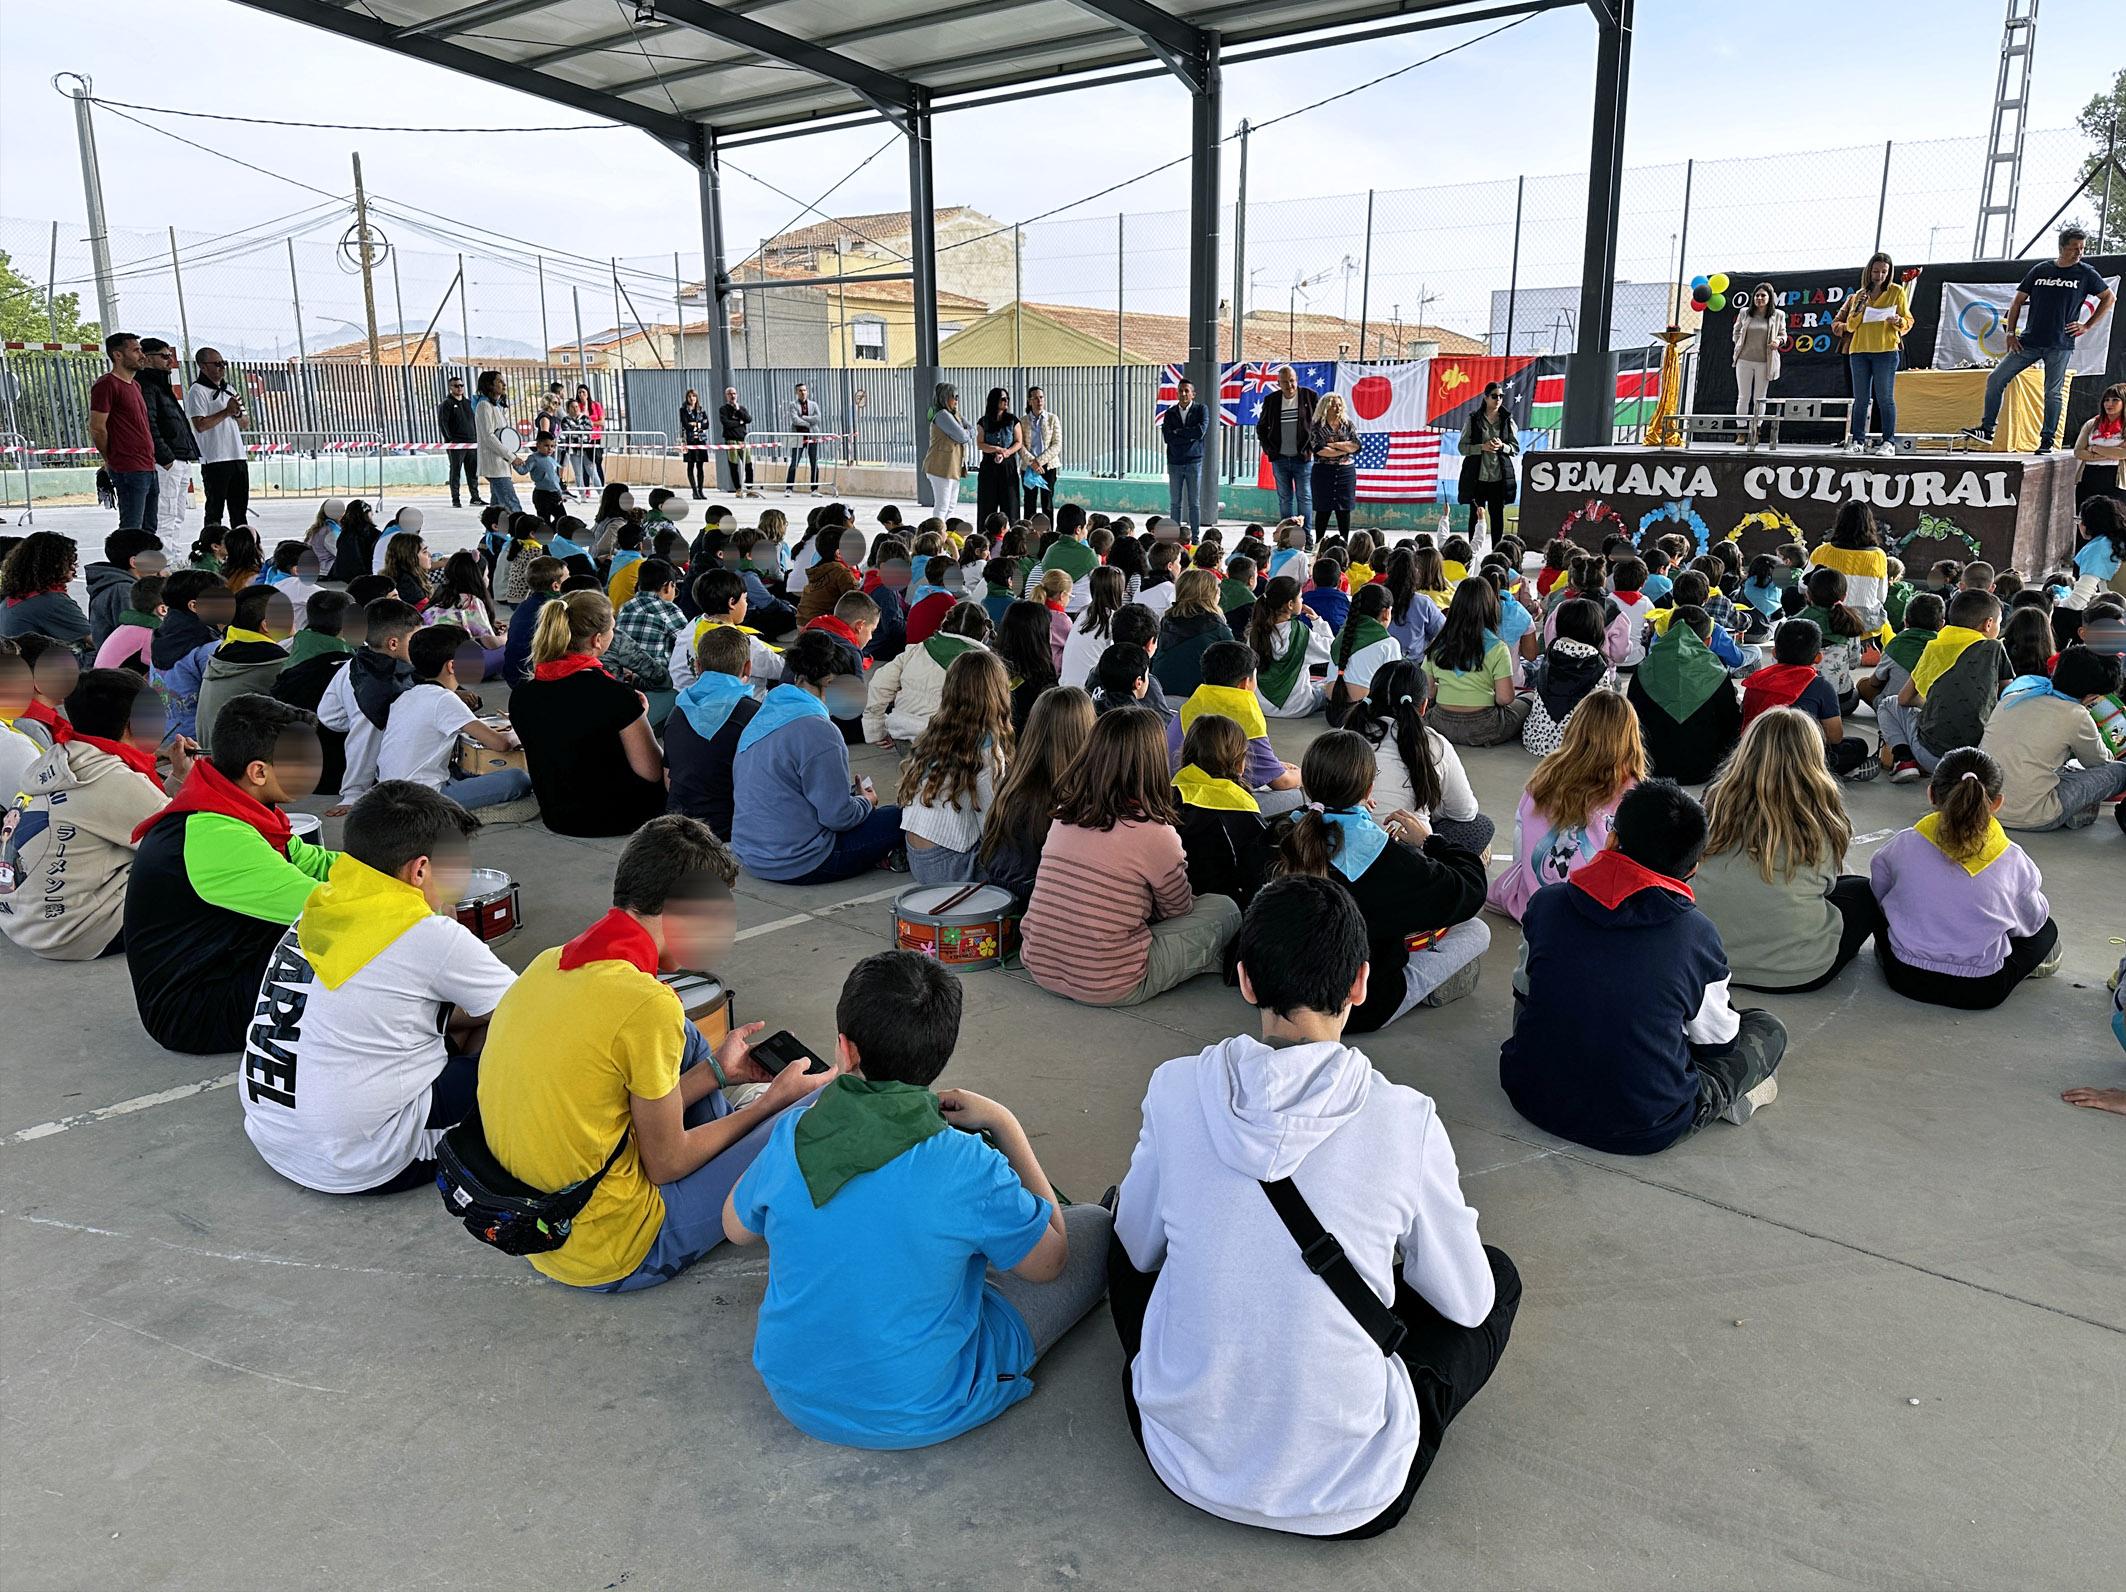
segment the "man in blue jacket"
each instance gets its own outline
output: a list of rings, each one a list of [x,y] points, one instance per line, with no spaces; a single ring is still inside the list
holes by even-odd
[[[1195,401],[1193,383],[1185,378],[1178,383],[1176,401],[1160,417],[1160,429],[1167,451],[1171,517],[1187,528],[1187,540],[1193,543],[1201,526],[1199,487],[1208,420],[1205,406]]]

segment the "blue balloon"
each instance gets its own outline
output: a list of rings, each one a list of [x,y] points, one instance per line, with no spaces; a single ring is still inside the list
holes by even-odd
[[[1710,286],[1709,277],[1701,275],[1693,278],[1690,284],[1694,290],[1708,290]]]

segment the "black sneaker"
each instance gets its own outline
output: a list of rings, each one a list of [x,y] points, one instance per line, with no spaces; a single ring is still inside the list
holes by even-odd
[[[1881,775],[1884,771],[1878,759],[1871,754],[1868,758],[1852,769],[1845,772],[1841,777],[1848,782],[1858,783],[1872,781]]]
[[[1992,433],[1980,427],[1969,427],[1963,429],[1961,435],[1969,439],[1990,445],[1994,440]]]

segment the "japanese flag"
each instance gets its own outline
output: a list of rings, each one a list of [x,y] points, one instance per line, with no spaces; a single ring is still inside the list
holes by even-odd
[[[1428,360],[1385,364],[1337,363],[1335,391],[1344,398],[1354,425],[1360,433],[1417,431],[1427,427],[1430,383]]]

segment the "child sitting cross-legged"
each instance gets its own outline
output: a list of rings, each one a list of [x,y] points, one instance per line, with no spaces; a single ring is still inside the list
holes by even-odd
[[[1188,728],[1202,713],[1218,713],[1234,720],[1247,733],[1249,744],[1242,782],[1255,793],[1265,817],[1292,810],[1301,804],[1299,771],[1278,757],[1269,739],[1266,720],[1256,692],[1257,656],[1245,643],[1229,640],[1215,643],[1202,654],[1202,680],[1165,728],[1171,769],[1178,770],[1183,762],[1183,741]]]
[[[729,852],[697,821],[677,814],[651,819],[628,843],[615,869],[611,910],[577,937],[534,958],[496,1007],[480,1058],[477,1114],[488,1147],[506,1172],[539,1190],[559,1191],[606,1169],[561,1247],[528,1257],[536,1269],[559,1283],[607,1294],[653,1287],[676,1276],[722,1241],[724,1201],[766,1143],[781,1110],[817,1091],[833,1074],[793,1064],[772,1075],[752,1058],[748,1042],[763,1024],[740,1026],[712,1049],[658,972],[710,967],[731,942],[735,919],[728,887],[737,870]],[[745,1106],[730,1107],[723,1087],[763,1081],[769,1088]]]
[[[1482,814],[1457,750],[1427,723],[1427,681],[1417,663],[1401,659],[1378,672],[1368,695],[1348,719],[1345,726],[1363,736],[1374,749],[1377,767],[1372,799],[1375,811],[1409,810],[1446,843],[1486,858],[1497,828],[1493,820]]]
[[[150,1037],[168,1050],[208,1055],[241,1048],[264,971],[278,941],[317,885],[329,877],[340,855],[295,838],[281,805],[312,793],[322,759],[312,715],[261,695],[242,695],[225,704],[215,726],[215,754],[195,759],[174,798],[132,832],[137,849],[127,883],[124,922],[128,964],[139,1014]]]
[[[1530,692],[1530,711],[1520,734],[1523,748],[1541,758],[1557,751],[1573,711],[1588,694],[1608,683],[1612,666],[1604,650],[1605,632],[1601,606],[1586,598],[1568,597],[1554,613],[1552,635],[1525,675]]]
[[[1090,696],[1080,688],[1053,686],[1036,698],[1022,728],[1015,733],[1013,754],[1005,778],[985,816],[979,864],[984,879],[1012,892],[1022,904],[1030,898],[1053,813],[1056,789],[1064,771],[1081,755],[1097,717]]]
[[[2004,783],[2000,764],[1977,748],[1959,748],[1941,757],[1927,788],[1934,811],[1883,844],[1872,861],[1871,883],[1885,923],[1875,938],[1886,983],[1907,998],[1964,1010],[1987,1010],[2001,1005],[2024,978],[2050,976],[2059,966],[2062,951],[2036,864],[2006,835],[1996,816],[2002,804]]]
[[[1704,793],[1710,836],[1692,887],[1699,909],[1719,930],[1736,984],[1770,993],[1804,993],[1826,986],[1856,955],[1876,928],[1877,916],[1868,879],[1842,872],[1852,832],[1838,783],[1828,771],[1821,737],[1806,714],[1782,707],[1759,715],[1744,733],[1738,748]]]
[[[1012,753],[1009,682],[1002,661],[977,643],[958,651],[946,669],[939,703],[903,763],[898,793],[901,824],[911,875],[922,884],[972,881],[979,877],[978,863],[984,824]],[[963,608],[988,622],[975,604],[961,604]],[[942,631],[914,651],[948,638]]]
[[[1875,703],[1885,740],[1895,735],[1908,745],[1910,759],[1922,773],[1932,773],[1940,758],[1955,749],[1978,747],[1996,706],[2003,681],[2012,675],[2001,639],[2002,606],[1989,590],[1965,588],[1949,597],[1943,627],[1922,651],[1892,703],[1880,694]]]
[[[734,800],[733,765],[739,738],[760,707],[751,676],[753,639],[738,626],[724,625],[710,628],[697,643],[695,678],[679,695],[665,725],[665,756],[670,776],[666,810],[700,819],[722,840],[728,841],[733,821]]]
[[[1432,682],[1434,705],[1428,721],[1444,738],[1463,746],[1482,747],[1518,740],[1530,710],[1530,698],[1515,694],[1512,652],[1499,635],[1500,607],[1497,591],[1488,580],[1471,579],[1457,587],[1448,607],[1445,625],[1424,656],[1421,667]]]
[[[1353,730],[1326,731],[1309,745],[1301,768],[1308,802],[1278,839],[1279,872],[1338,879],[1349,889],[1365,920],[1370,970],[1368,992],[1352,1007],[1347,1026],[1351,1031],[1371,1033],[1422,1005],[1442,1006],[1473,991],[1491,935],[1478,915],[1484,905],[1486,859],[1432,834],[1422,818],[1407,810],[1382,811],[1378,823],[1373,816],[1374,756],[1371,744]]]
[[[1819,671],[1823,650],[1821,635],[1813,621],[1791,617],[1780,624],[1773,638],[1773,663],[1751,674],[1743,685],[1742,724],[1745,728],[1756,716],[1774,707],[1796,707],[1816,721],[1826,745],[1826,762],[1835,774],[1857,781],[1872,779],[1882,771],[1861,735],[1847,736],[1836,693]],[[1883,720],[1884,735],[1891,733],[1891,723]]]
[[[1514,861],[1489,887],[1487,903],[1491,909],[1519,922],[1526,903],[1543,886],[1562,881],[1604,849],[1617,803],[1648,770],[1640,722],[1620,692],[1604,690],[1591,693],[1572,714],[1559,750],[1541,761],[1529,779],[1517,807]]]
[[[1244,909],[1266,877],[1273,853],[1257,796],[1242,784],[1249,740],[1241,726],[1222,714],[1198,714],[1183,740],[1183,762],[1173,781],[1181,818],[1178,824],[1191,890],[1197,895],[1224,895]]]
[[[966,650],[982,650],[992,627],[982,605],[969,601],[954,605],[927,637],[873,670],[865,690],[863,718],[864,739],[883,747],[916,742],[940,708],[948,668]]]
[[[1706,782],[1735,745],[1742,726],[1742,705],[1723,661],[1710,650],[1707,639],[1718,632],[1706,610],[1685,604],[1674,609],[1671,623],[1646,653],[1625,694],[1638,716],[1652,772],[1688,786]]]
[[[2009,648],[2019,674],[2002,692],[1996,709],[1988,723],[1980,747],[2001,766],[2005,793],[1999,819],[2005,828],[2032,830],[2083,827],[2093,822],[2102,803],[2126,792],[2126,759],[2113,760],[2091,711],[2120,690],[2121,662],[2076,643],[2060,653],[2048,677],[2040,657]]]
[[[442,793],[464,809],[477,809],[520,800],[532,792],[531,776],[521,767],[468,776],[455,774],[452,765],[460,734],[491,751],[508,751],[518,744],[510,732],[483,723],[457,681],[457,659],[477,664],[482,649],[463,627],[448,624],[422,628],[410,638],[408,651],[415,684],[392,703],[378,755],[378,775],[385,781],[409,781]]]
[[[436,1144],[474,1108],[479,1054],[490,1015],[513,981],[512,972],[450,910],[465,894],[471,867],[467,839],[479,826],[463,807],[425,784],[387,778],[364,794],[345,823],[341,860],[276,945],[259,988],[239,1083],[246,1134],[270,1167],[302,1187],[333,1194],[393,1193],[434,1184]]]
[[[613,609],[601,591],[579,589],[543,606],[533,648],[534,678],[511,691],[512,727],[523,746],[542,821],[555,833],[588,837],[627,835],[664,810],[666,797],[662,757],[641,695],[607,672],[601,662],[613,638]]]
[[[1536,891],[1523,916],[1523,949],[1514,977],[1515,1024],[1500,1053],[1500,1083],[1520,1114],[1544,1130],[1594,1149],[1617,1154],[1656,1154],[1719,1119],[1740,1123],[1777,1096],[1775,1072],[1788,1041],[1783,1025],[1767,1011],[1734,1009],[1728,998],[1730,972],[1717,928],[1695,907],[1689,882],[1707,839],[1706,817],[1696,802],[1671,780],[1650,780],[1635,786],[1618,805],[1606,849],[1568,880]]]
[[[1898,703],[1899,695],[1929,643],[1935,639],[1946,620],[1943,597],[1933,592],[1914,592],[1904,606],[1904,626],[1888,641],[1871,675],[1855,683],[1860,697],[1874,705],[1881,734],[1879,761],[1890,770],[1893,782],[1904,784],[1924,778],[1910,747],[1912,715]]]
[[[1522,1295],[1514,1263],[1479,1240],[1476,1212],[1465,1202],[1450,1138],[1430,1098],[1384,1077],[1348,1039],[1349,1018],[1370,989],[1367,928],[1346,889],[1325,879],[1297,875],[1268,884],[1247,913],[1237,950],[1240,992],[1259,1012],[1261,1035],[1241,1034],[1158,1068],[1142,1101],[1143,1126],[1116,1201],[1109,1302],[1127,1366],[1122,1392],[1130,1427],[1156,1476],[1183,1501],[1223,1520],[1317,1538],[1374,1538],[1402,1520],[1440,1451],[1445,1432],[1498,1366]],[[1331,1233],[1348,1268],[1319,1269],[1308,1246]]]
[[[344,770],[339,787],[340,801],[327,810],[326,816],[343,816],[376,779],[383,732],[388,725],[390,705],[414,683],[408,652],[412,636],[423,628],[418,611],[388,594],[368,602],[362,615],[364,641],[327,685],[316,712],[322,725],[344,736]]]
[[[753,1361],[777,1407],[802,1431],[823,1441],[883,1450],[927,1447],[984,1424],[1032,1394],[1031,1369],[1099,1300],[1104,1291],[1112,1217],[1099,1204],[1062,1206],[1015,1115],[997,1102],[961,1089],[931,1090],[958,1041],[963,997],[960,980],[917,952],[885,951],[857,963],[837,1000],[836,1071],[808,1105],[774,1124],[757,1158],[723,1204],[722,1231],[735,1244],[769,1243],[768,1280],[758,1315]]]

